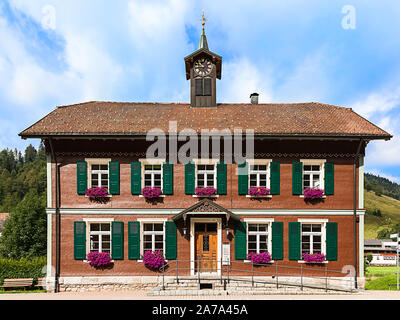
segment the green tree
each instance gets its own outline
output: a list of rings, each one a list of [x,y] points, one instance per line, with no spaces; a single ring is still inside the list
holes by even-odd
[[[45,205],[46,201],[45,196],[39,196],[35,190],[29,192],[17,206],[13,212],[11,212],[10,217],[6,220],[0,241],[0,252],[1,256],[11,258],[20,258],[25,257],[29,258],[37,256],[42,256],[46,255],[46,220]]]
[[[36,149],[30,144],[25,150],[24,161],[25,162],[32,162],[36,159],[37,153]]]

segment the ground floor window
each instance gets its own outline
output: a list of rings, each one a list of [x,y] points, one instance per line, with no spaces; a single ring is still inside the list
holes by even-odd
[[[151,251],[162,250],[164,253],[164,223],[153,223],[149,222],[149,223],[145,222],[147,223],[143,223],[143,252],[147,251]]]
[[[319,253],[318,254],[324,253],[322,251],[322,223],[302,223],[301,228],[301,247],[302,253],[311,254]]]
[[[110,253],[111,249],[111,223],[90,223],[89,233],[90,239],[90,249],[89,247],[90,252],[96,251],[101,252],[106,252]]]
[[[268,224],[264,223],[248,223],[248,230],[247,239],[248,249],[248,253],[257,253],[257,254],[268,251]]]

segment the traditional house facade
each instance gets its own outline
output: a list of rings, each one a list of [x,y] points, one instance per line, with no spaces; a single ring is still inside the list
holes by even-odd
[[[230,275],[249,276],[252,265],[251,255],[270,254],[270,260],[257,271],[274,272],[279,267],[282,273],[296,277],[306,262],[303,255],[324,255],[320,262],[311,264],[306,274],[316,275],[325,270],[336,270],[332,277],[349,276],[340,271],[349,266],[355,267],[354,279],[361,287],[363,278],[364,239],[363,162],[367,142],[378,139],[390,140],[391,135],[357,114],[352,109],[319,103],[280,103],[258,104],[258,94],[252,94],[250,103],[217,103],[216,79],[221,79],[222,57],[210,51],[203,28],[198,50],[184,58],[187,78],[190,82],[190,103],[135,103],[95,101],[59,107],[21,133],[22,138],[39,138],[44,141],[47,154],[48,284],[56,290],[64,290],[67,286],[86,284],[130,285],[159,282],[160,272],[145,266],[143,254],[148,251],[161,250],[171,269],[177,268],[179,276],[196,276],[200,273],[223,275],[231,267]],[[106,268],[94,268],[88,262],[88,254],[93,251],[110,253],[112,265]],[[92,200],[87,191],[94,187],[106,189],[107,193],[100,201]],[[194,139],[207,129],[209,139]],[[159,188],[162,194],[150,198],[148,194]],[[210,156],[204,150],[219,149]],[[148,138],[155,131],[158,139]],[[309,189],[316,190],[314,194],[309,198]],[[243,136],[236,135],[242,129]]]

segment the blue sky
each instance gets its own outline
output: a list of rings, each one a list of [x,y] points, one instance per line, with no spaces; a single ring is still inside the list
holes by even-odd
[[[151,1],[121,0],[117,1],[97,0],[78,1],[74,0],[1,0],[0,6],[0,148],[24,148],[30,143],[38,146],[39,140],[23,141],[17,134],[58,106],[94,100],[111,101],[189,102],[189,84],[185,77],[183,58],[196,49],[201,31],[200,20],[203,8],[207,19],[206,32],[210,49],[223,57],[222,78],[218,85],[218,102],[247,102],[252,91],[260,92],[260,102],[300,102],[315,101],[349,107],[392,134],[394,138],[389,142],[370,142],[367,149],[366,170],[400,182],[400,147],[398,135],[400,131],[400,47],[400,4],[399,0],[339,1],[331,0],[207,1],[169,0]]]

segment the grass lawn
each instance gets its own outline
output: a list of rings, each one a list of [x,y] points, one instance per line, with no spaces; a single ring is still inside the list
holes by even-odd
[[[397,267],[395,266],[371,266],[367,267],[365,274],[366,277],[375,276],[385,276],[390,275],[397,274]]]
[[[389,284],[397,284],[397,275],[390,275],[388,276],[378,277],[377,279],[370,281],[366,282],[365,287],[366,290],[389,290]],[[396,286],[392,286],[390,290],[397,290]]]
[[[17,293],[44,293],[47,291],[43,289],[39,290],[15,290],[9,289],[11,290],[6,290],[0,289],[0,294],[4,294]]]

